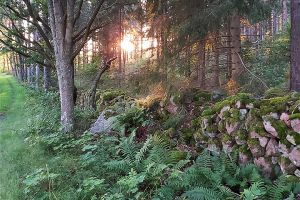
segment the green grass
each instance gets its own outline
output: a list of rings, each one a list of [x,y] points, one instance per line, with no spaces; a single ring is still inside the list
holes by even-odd
[[[32,173],[32,170],[41,167],[45,167],[49,158],[40,147],[38,144],[30,146],[24,141],[25,137],[22,134],[22,129],[26,129],[28,120],[31,118],[25,108],[25,96],[26,92],[25,88],[21,87],[13,77],[5,74],[0,74],[1,94],[4,94],[1,99],[0,113],[6,111],[5,115],[6,115],[5,119],[0,124],[0,200],[13,200],[24,199],[22,179],[24,174],[28,173]],[[5,95],[3,91],[7,91]]]
[[[13,96],[13,92],[12,88],[10,84],[10,80],[9,75],[1,74],[0,77],[0,114],[2,114],[8,110],[12,103]]]

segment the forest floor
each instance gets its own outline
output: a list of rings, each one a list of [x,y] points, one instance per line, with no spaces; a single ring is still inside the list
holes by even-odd
[[[48,158],[41,149],[39,145],[34,145],[30,146],[24,142],[24,136],[22,136],[22,130],[26,128],[31,116],[27,112],[25,104],[26,95],[26,89],[20,86],[16,80],[11,76],[0,73],[0,147],[0,200],[9,200],[22,199],[23,193],[20,180],[25,173],[32,173],[29,169],[35,169],[45,165]]]

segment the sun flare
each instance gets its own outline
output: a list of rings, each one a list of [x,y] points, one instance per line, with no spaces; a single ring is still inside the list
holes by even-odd
[[[121,42],[121,45],[122,49],[126,50],[126,51],[130,52],[134,50],[134,46],[130,41],[126,40],[125,40]]]

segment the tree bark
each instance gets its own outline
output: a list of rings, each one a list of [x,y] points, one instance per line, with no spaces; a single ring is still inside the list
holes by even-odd
[[[90,98],[89,101],[89,107],[92,108],[96,109],[95,99],[96,91],[99,81],[103,73],[110,68],[111,62],[115,60],[116,59],[118,58],[116,57],[112,57],[114,58],[109,59],[107,62],[103,61],[102,67],[99,69],[95,79],[94,80],[89,93]]]
[[[44,67],[44,82],[43,86],[44,90],[48,90],[51,84],[51,69],[47,67]]]
[[[300,92],[300,41],[300,0],[291,0],[291,55],[290,82],[290,89],[295,91]]]
[[[282,27],[283,25],[282,29],[285,30],[286,28],[287,21],[288,17],[287,10],[287,0],[283,0],[283,22]]]

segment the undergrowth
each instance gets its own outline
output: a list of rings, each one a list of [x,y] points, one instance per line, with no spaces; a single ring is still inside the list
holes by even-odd
[[[75,130],[73,134],[65,135],[61,133],[59,123],[59,104],[58,93],[38,92],[30,89],[27,101],[28,113],[33,116],[38,116],[31,119],[26,128],[22,130],[22,138],[26,136],[25,143],[28,149],[42,147],[41,152],[47,152],[48,157],[44,157],[44,163],[33,167],[20,177],[20,187],[24,193],[21,199],[99,199],[107,200],[120,199],[150,199],[154,200],[171,199],[245,199],[249,200],[256,199],[294,199],[294,194],[300,193],[300,186],[298,182],[288,181],[284,173],[273,181],[264,176],[261,169],[252,164],[242,167],[237,164],[238,152],[228,155],[223,152],[219,154],[213,154],[206,149],[200,154],[193,154],[186,151],[180,159],[176,156],[176,151],[158,134],[149,136],[142,142],[137,141],[137,131],[139,126],[143,126],[148,118],[143,109],[130,105],[116,105],[117,115],[118,131],[122,131],[126,127],[129,135],[116,132],[108,133],[103,132],[96,135],[88,131],[80,132]],[[86,113],[77,108],[76,114],[77,126],[81,127],[94,117],[95,113]],[[128,123],[128,118],[136,117],[134,123]]]

